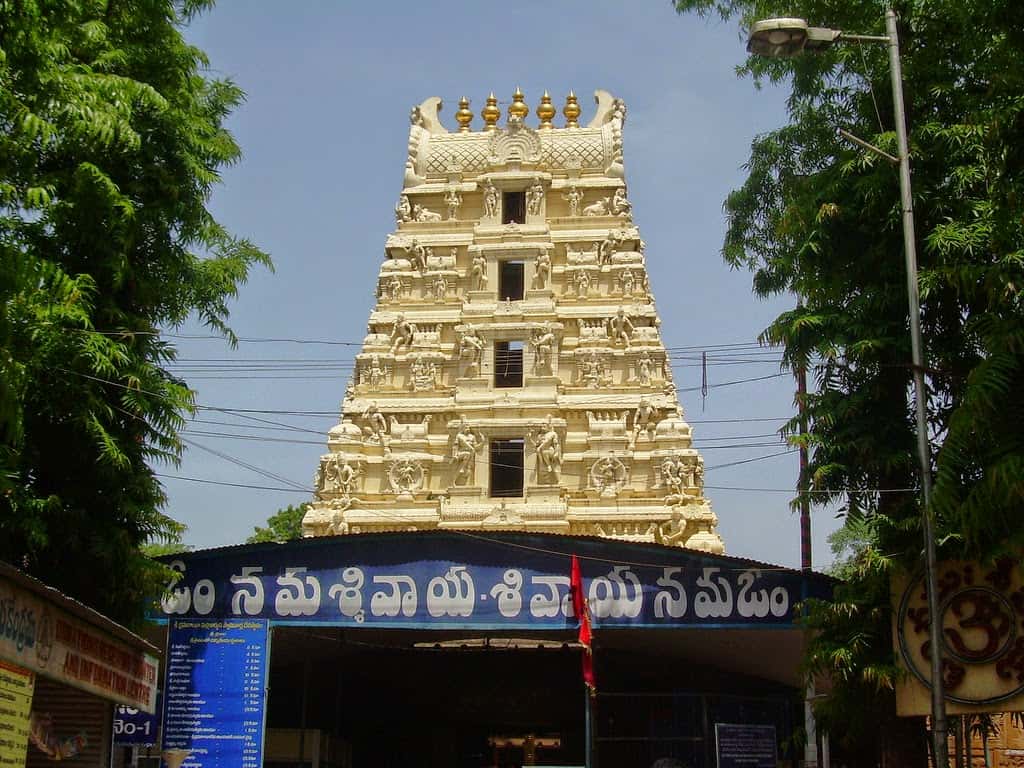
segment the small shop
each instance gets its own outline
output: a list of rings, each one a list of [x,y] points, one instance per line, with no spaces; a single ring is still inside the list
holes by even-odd
[[[798,668],[804,637],[795,620],[801,599],[829,595],[829,578],[752,561],[671,547],[577,536],[499,532],[422,532],[312,538],[281,544],[256,544],[186,553],[167,560],[182,576],[164,600],[159,620],[167,629],[163,748],[181,756],[184,767],[363,768],[367,766],[606,766],[646,768],[656,763],[701,768],[717,765],[723,744],[763,755],[754,765],[797,764],[793,737],[802,727],[802,694]],[[572,556],[577,558],[593,636],[588,650],[582,646],[570,595]],[[595,686],[589,689],[581,670],[588,653]]]
[[[74,766],[109,766],[115,707],[124,706],[135,712],[156,713],[159,672],[158,650],[143,639],[91,609],[5,563],[0,563],[0,765],[4,768],[43,768],[57,761]]]

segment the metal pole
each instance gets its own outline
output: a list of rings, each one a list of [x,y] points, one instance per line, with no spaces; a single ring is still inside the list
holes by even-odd
[[[801,364],[796,370],[797,388],[797,404],[800,421],[799,432],[802,439],[799,448],[799,471],[798,486],[800,513],[801,553],[801,568],[806,577],[812,568],[812,552],[810,506],[807,492],[809,485],[808,471],[809,457],[805,440],[807,432],[806,403],[806,368]],[[804,768],[817,768],[819,761],[816,724],[813,712],[813,701],[815,697],[814,680],[807,683],[805,691],[804,712],[805,740],[804,757]]]
[[[591,692],[587,686],[584,686],[585,708],[585,768],[593,768],[593,754],[592,743],[593,739],[592,728],[592,697]]]
[[[915,395],[917,443],[920,464],[923,508],[922,515],[925,555],[925,577],[930,620],[929,633],[931,676],[932,734],[936,768],[948,768],[947,726],[942,668],[941,618],[938,611],[935,537],[931,504],[931,463],[928,443],[923,351],[912,196],[902,76],[896,15],[890,7],[885,13],[894,106],[894,117],[898,146],[903,230],[912,350],[912,365]]]
[[[809,485],[809,480],[807,476],[809,459],[806,442],[807,428],[806,405],[806,368],[802,365],[796,370],[799,417],[800,421],[799,432],[801,439],[799,450],[799,481],[798,490],[799,494],[801,545],[801,570],[810,571],[812,567],[812,552],[810,506],[807,492]]]

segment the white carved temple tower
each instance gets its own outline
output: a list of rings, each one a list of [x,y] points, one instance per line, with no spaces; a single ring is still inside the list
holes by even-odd
[[[586,126],[579,126],[580,107],[571,93],[563,107],[564,128],[552,125],[557,112],[546,92],[537,108],[538,127],[527,126],[528,108],[517,88],[503,127],[495,96],[488,97],[481,130],[473,130],[468,100],[460,100],[455,133],[440,123],[441,99],[431,98],[414,108],[395,232],[387,237],[374,309],[337,426],[332,429],[316,477],[315,499],[303,522],[304,536],[432,529],[510,530],[589,535],[723,552],[716,517],[703,493],[703,467],[679,404],[646,272],[644,244],[633,221],[622,169],[625,104],[604,91],[596,92],[597,112]]]

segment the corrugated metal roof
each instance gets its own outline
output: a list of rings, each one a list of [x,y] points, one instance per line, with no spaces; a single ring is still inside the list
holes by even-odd
[[[137,649],[152,654],[159,654],[158,649],[144,639],[90,607],[66,595],[38,579],[19,570],[6,562],[0,561],[0,577],[6,578],[40,598],[65,610],[69,613]]]

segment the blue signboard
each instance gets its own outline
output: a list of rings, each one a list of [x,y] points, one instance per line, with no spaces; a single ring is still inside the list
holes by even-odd
[[[155,714],[149,714],[139,709],[124,705],[118,705],[115,709],[112,727],[113,737],[113,743],[118,746],[151,746],[156,744],[159,727],[159,713],[161,709],[161,695],[158,691]]]
[[[775,725],[758,725],[715,723],[717,768],[777,768],[777,746]]]
[[[264,620],[204,620],[173,620],[169,632],[166,671],[163,750],[186,750],[190,753],[181,768],[260,768],[262,764],[262,739],[264,720],[266,680],[268,668],[268,623]]]
[[[162,602],[162,618],[259,618],[281,623],[377,627],[562,629],[575,626],[569,591],[571,553],[580,555],[585,592],[595,624],[600,627],[761,626],[792,627],[795,605],[810,592],[826,594],[827,580],[817,575],[810,580],[799,572],[689,551],[565,537],[422,534],[364,535],[188,553],[167,561],[182,576]],[[556,541],[564,553],[548,548]],[[524,544],[538,542],[548,547]]]

